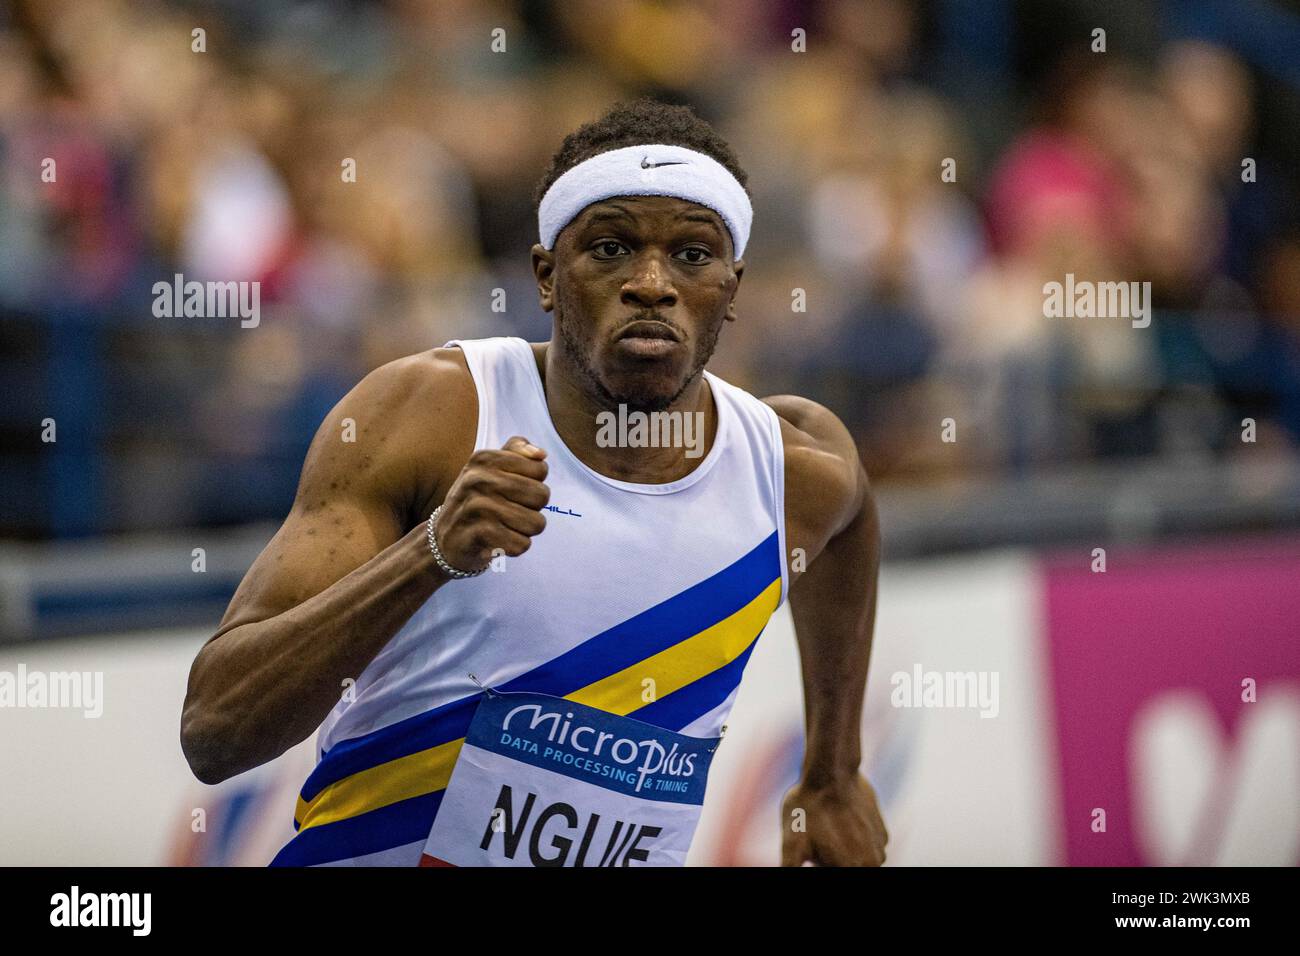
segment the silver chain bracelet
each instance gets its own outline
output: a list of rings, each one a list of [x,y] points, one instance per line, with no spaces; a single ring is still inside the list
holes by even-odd
[[[430,549],[439,568],[450,577],[459,579],[475,577],[487,571],[487,566],[478,570],[470,572],[459,570],[451,566],[444,558],[437,544],[435,531],[438,516],[442,509],[440,504],[431,514],[427,522],[427,536]]]

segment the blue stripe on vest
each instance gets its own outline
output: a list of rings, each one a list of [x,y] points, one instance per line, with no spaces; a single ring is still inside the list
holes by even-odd
[[[629,716],[653,725],[680,730],[722,704],[740,682],[745,665],[758,640],[757,636],[754,641],[734,660],[685,686],[629,714]]]
[[[357,857],[424,840],[428,835],[444,793],[439,791],[411,798],[343,820],[310,827],[299,832],[277,855],[269,866],[309,866]]]

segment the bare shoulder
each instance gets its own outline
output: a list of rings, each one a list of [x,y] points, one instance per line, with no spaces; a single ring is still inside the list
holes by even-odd
[[[438,348],[396,359],[372,370],[332,408],[318,430],[304,468],[304,486],[313,474],[319,481],[344,481],[369,488],[392,501],[396,509],[422,510],[426,502],[435,497],[448,474],[454,475],[472,453],[478,415],[476,389],[460,348]]]
[[[460,349],[447,348],[430,350],[394,360],[372,370],[340,401],[322,426],[326,427],[335,418],[340,429],[351,424],[354,443],[368,446],[372,453],[381,450],[376,446],[399,440],[402,447],[427,453],[429,441],[437,439],[438,426],[457,425],[466,418],[474,425],[477,414],[477,398],[473,382]],[[383,451],[400,452],[399,447]]]
[[[797,395],[776,395],[761,399],[776,412],[780,421],[785,457],[787,515],[806,528],[813,538],[829,537],[846,525],[861,506],[863,496],[869,493],[866,477],[855,441],[846,426],[833,412],[815,401]]]
[[[393,360],[376,368],[366,375],[353,391],[354,398],[377,410],[381,408],[390,412],[432,400],[441,404],[474,398],[474,386],[461,349],[452,347],[432,349]]]

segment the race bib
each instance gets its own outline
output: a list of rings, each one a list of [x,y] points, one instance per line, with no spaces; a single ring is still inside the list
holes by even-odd
[[[428,837],[420,866],[682,866],[701,813],[710,761],[721,739],[692,737],[553,696],[534,693],[503,693],[488,689],[479,703]]]

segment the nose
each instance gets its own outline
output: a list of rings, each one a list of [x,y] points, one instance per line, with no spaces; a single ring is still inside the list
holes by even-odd
[[[633,275],[622,285],[621,300],[624,304],[648,308],[674,305],[678,299],[668,271],[659,254],[653,251],[648,251],[635,262]]]

